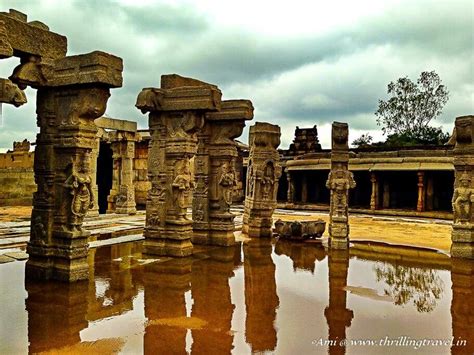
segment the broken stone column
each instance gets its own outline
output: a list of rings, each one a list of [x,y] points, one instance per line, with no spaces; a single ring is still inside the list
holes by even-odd
[[[202,130],[198,135],[198,150],[195,159],[195,175],[196,187],[193,197],[193,237],[192,242],[198,244],[229,246],[235,243],[234,232],[235,228],[234,221],[235,215],[229,211],[233,200],[233,193],[237,183],[237,173],[235,169],[235,161],[238,156],[237,146],[234,139],[240,136],[245,125],[245,120],[253,119],[253,107],[251,102],[247,100],[228,100],[222,102],[220,111],[207,113],[205,118],[206,122]]]
[[[135,142],[137,139],[135,133],[116,131],[109,133],[109,139],[111,142],[111,146],[113,153],[113,177],[111,193],[108,197],[108,212],[113,212],[121,214],[136,214],[135,190],[134,183],[133,160],[135,156]]]
[[[191,200],[193,190],[195,186],[192,174],[192,162],[197,150],[197,132],[203,127],[206,112],[219,110],[221,106],[221,92],[217,87],[194,79],[186,78],[175,75],[163,75],[161,79],[161,88],[146,88],[138,95],[136,107],[144,113],[149,112],[149,123],[151,139],[149,148],[148,169],[149,179],[152,185],[147,198],[144,252],[149,254],[187,257],[192,254],[192,245],[191,241],[193,221],[186,216]]]
[[[344,249],[348,248],[349,234],[348,211],[349,189],[356,187],[353,175],[348,169],[349,156],[348,145],[348,125],[345,123],[334,122],[332,125],[332,140],[331,163],[331,169],[325,186],[330,190],[330,207],[329,226],[330,244],[331,248],[340,249]]]
[[[474,192],[474,124],[474,116],[463,116],[456,118],[455,125],[456,142],[454,150],[454,163],[455,173],[454,192],[452,200],[454,216],[452,231],[452,237],[451,256],[456,257],[474,259],[474,216],[473,212]]]
[[[255,125],[250,127],[249,138],[250,149],[247,173],[247,184],[245,204],[242,232],[250,237],[271,237],[273,221],[272,216],[277,204],[276,196],[278,189],[278,183],[282,170],[280,163],[280,158],[277,149],[280,143],[280,127],[269,123],[257,122]]]

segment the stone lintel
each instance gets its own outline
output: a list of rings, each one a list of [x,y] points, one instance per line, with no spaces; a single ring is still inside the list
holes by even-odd
[[[67,48],[67,38],[54,32],[49,31],[47,26],[38,21],[27,23],[27,19],[26,15],[13,9],[8,13],[4,12],[0,12],[0,33],[4,30],[7,35],[7,40],[14,53],[0,53],[0,58],[6,58],[13,55],[21,57],[32,55],[43,58],[43,62],[49,62],[66,56]]]
[[[196,86],[194,87],[189,86],[185,87],[179,87],[170,89],[148,88],[144,88],[137,97],[136,107],[140,109],[143,113],[148,112],[179,111],[187,111],[204,110],[213,111],[221,109],[221,98],[222,94],[220,90],[214,87],[206,86]]]
[[[221,110],[216,112],[210,112],[206,114],[206,120],[212,121],[229,120],[252,120],[254,116],[254,108],[250,100],[225,100],[221,102]]]
[[[47,78],[46,86],[51,86],[55,87],[62,86],[86,84],[101,84],[108,87],[122,87],[122,74],[123,66],[122,59],[113,55],[99,51],[95,51],[87,54],[66,57],[56,61],[54,66],[52,75]]]
[[[161,76],[161,89],[171,89],[181,87],[196,87],[205,86],[217,89],[219,88],[215,85],[211,84],[192,78],[186,77],[181,76],[177,74],[166,74]]]
[[[134,132],[134,134],[137,130],[137,122],[130,121],[105,117],[99,117],[101,118],[97,118],[94,122],[98,128],[109,129],[120,131],[129,132]]]

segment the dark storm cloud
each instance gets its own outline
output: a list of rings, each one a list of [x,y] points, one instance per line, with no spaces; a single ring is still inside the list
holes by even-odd
[[[218,84],[226,98],[248,98],[253,100],[256,110],[256,120],[274,121],[286,127],[283,139],[284,144],[290,143],[295,125],[323,125],[334,120],[346,120],[355,130],[376,130],[374,113],[378,99],[384,98],[388,82],[407,75],[415,81],[422,70],[436,70],[450,90],[451,99],[436,124],[450,125],[456,115],[472,113],[472,77],[473,25],[472,4],[468,1],[422,1],[402,2],[378,15],[360,19],[354,23],[307,35],[270,36],[246,29],[217,24],[209,15],[186,3],[171,4],[157,3],[141,7],[128,6],[112,1],[76,1],[72,2],[4,1],[3,12],[12,6],[28,14],[30,20],[39,20],[49,25],[52,31],[67,35],[69,54],[84,53],[99,49],[124,58],[124,88],[113,89],[107,112],[108,116],[138,121],[140,127],[146,127],[148,121],[134,106],[137,93],[145,86],[159,86],[160,74],[177,73]],[[23,139],[17,134],[29,132],[28,138],[33,138],[35,130],[34,106],[4,110],[4,124],[0,131],[0,148],[9,147],[14,139]],[[10,63],[3,68],[3,60],[0,64],[0,77],[9,76],[13,67]]]

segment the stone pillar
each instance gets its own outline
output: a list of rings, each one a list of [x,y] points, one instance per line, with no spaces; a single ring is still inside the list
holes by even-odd
[[[417,212],[421,212],[425,210],[425,190],[424,177],[424,173],[423,171],[419,171],[418,173],[417,171],[418,182],[417,186],[418,186],[417,208]]]
[[[390,208],[390,186],[388,181],[384,180],[383,183],[383,201],[382,205],[384,209]]]
[[[453,336],[455,344],[451,347],[451,354],[474,354],[474,261],[455,258],[452,261],[451,271],[452,291],[451,312]],[[467,344],[456,344],[457,340],[464,340]]]
[[[346,347],[338,341],[346,338],[346,328],[349,327],[354,316],[353,311],[347,308],[347,293],[345,289],[347,282],[349,262],[349,250],[333,250],[329,250],[328,261],[329,297],[329,306],[325,308],[324,313],[327,321],[329,340],[333,342],[329,347],[328,354],[345,354]]]
[[[348,248],[349,234],[348,211],[349,189],[356,187],[353,175],[348,169],[349,156],[348,145],[348,125],[345,123],[334,122],[332,125],[332,140],[331,163],[331,169],[325,186],[330,190],[330,207],[329,226],[330,244],[331,248],[342,249]]]
[[[99,215],[98,195],[97,174],[97,161],[99,153],[100,145],[100,138],[96,135],[95,143],[92,149],[91,154],[91,160],[90,165],[92,174],[91,175],[91,184],[93,199],[93,205],[91,209],[87,213],[87,217],[98,217]]]
[[[242,232],[250,237],[271,237],[273,221],[272,216],[277,204],[276,198],[278,189],[278,182],[281,175],[280,157],[277,148],[280,143],[280,127],[269,123],[257,122],[255,125],[250,127],[249,138],[250,147],[249,160],[247,174],[247,185]]]
[[[108,212],[113,212],[121,214],[136,214],[136,210],[134,179],[133,162],[135,155],[135,142],[136,138],[134,133],[116,131],[115,134],[110,134],[110,137],[113,154],[113,179],[111,192],[108,197],[109,207]]]
[[[106,213],[114,213],[116,208],[115,203],[116,197],[118,196],[121,183],[121,173],[120,175],[121,167],[121,156],[120,147],[118,144],[111,142],[112,158],[113,162],[112,169],[112,184],[111,188],[107,197],[107,209]]]
[[[186,216],[195,185],[192,173],[191,160],[197,152],[197,132],[204,126],[204,117],[206,112],[219,110],[221,106],[221,92],[217,87],[194,79],[186,78],[175,75],[163,75],[161,79],[161,88],[146,88],[139,94],[136,105],[143,113],[150,112],[149,123],[151,138],[148,157],[148,175],[152,185],[147,198],[144,252],[148,254],[186,257],[192,254],[192,246],[191,242],[193,221]]]
[[[287,168],[286,173],[288,183],[287,198],[288,202],[293,203],[294,203],[295,185],[294,179],[292,178],[291,173]]]
[[[379,185],[377,180],[377,176],[375,172],[371,172],[370,178],[371,184],[371,193],[370,206],[371,210],[375,210],[379,208]]]
[[[308,199],[308,191],[307,180],[307,176],[305,173],[305,171],[303,171],[301,177],[301,202],[303,203],[307,203]]]
[[[454,163],[455,173],[454,192],[452,201],[454,216],[452,235],[452,239],[451,256],[456,257],[474,259],[474,216],[473,212],[474,192],[474,184],[473,180],[474,176],[474,116],[463,116],[456,118],[455,124],[456,144],[454,150]]]
[[[206,122],[198,137],[198,148],[194,166],[196,186],[193,196],[193,243],[226,246],[233,245],[235,241],[234,233],[235,229],[234,221],[235,215],[230,212],[230,207],[232,203],[235,188],[237,184],[237,174],[235,170],[235,161],[238,156],[237,146],[234,139],[240,136],[245,125],[245,120],[253,119],[253,107],[251,102],[247,100],[229,100],[221,102],[221,111],[207,113],[205,117]]]
[[[425,204],[425,210],[430,211],[434,210],[434,183],[432,174],[427,175],[426,183]]]
[[[31,82],[28,75],[34,70],[43,70],[43,67],[36,67],[34,63],[24,63],[15,69],[13,76],[16,81],[39,87],[37,95],[37,119],[40,132],[37,136],[34,169],[38,190],[34,195],[31,222],[31,235],[27,250],[29,254],[29,259],[26,265],[26,278],[54,279],[70,282],[88,278],[88,265],[87,261],[89,233],[82,228],[82,222],[87,212],[93,205],[94,198],[92,186],[91,153],[96,146],[96,138],[97,128],[94,123],[95,119],[104,113],[109,95],[109,88],[121,86],[122,59],[102,52],[94,52],[89,54],[67,57],[57,60],[49,70],[33,78],[42,78],[42,83]]]

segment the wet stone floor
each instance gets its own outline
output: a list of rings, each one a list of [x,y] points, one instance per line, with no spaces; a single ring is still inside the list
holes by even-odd
[[[474,350],[474,279],[472,262],[452,260],[445,255],[429,251],[421,258],[406,250],[391,248],[382,252],[372,248],[354,248],[349,251],[328,251],[320,243],[300,243],[280,241],[251,240],[230,248],[199,247],[192,258],[180,259],[158,258],[142,255],[142,241],[90,249],[90,281],[73,284],[46,282],[24,282],[25,260],[0,265],[0,300],[2,307],[0,330],[0,354],[35,353],[56,353],[205,354],[264,352],[286,354],[364,354],[437,353],[472,354]],[[443,340],[443,345],[420,345],[422,339]],[[468,342],[456,345],[459,340]]]

